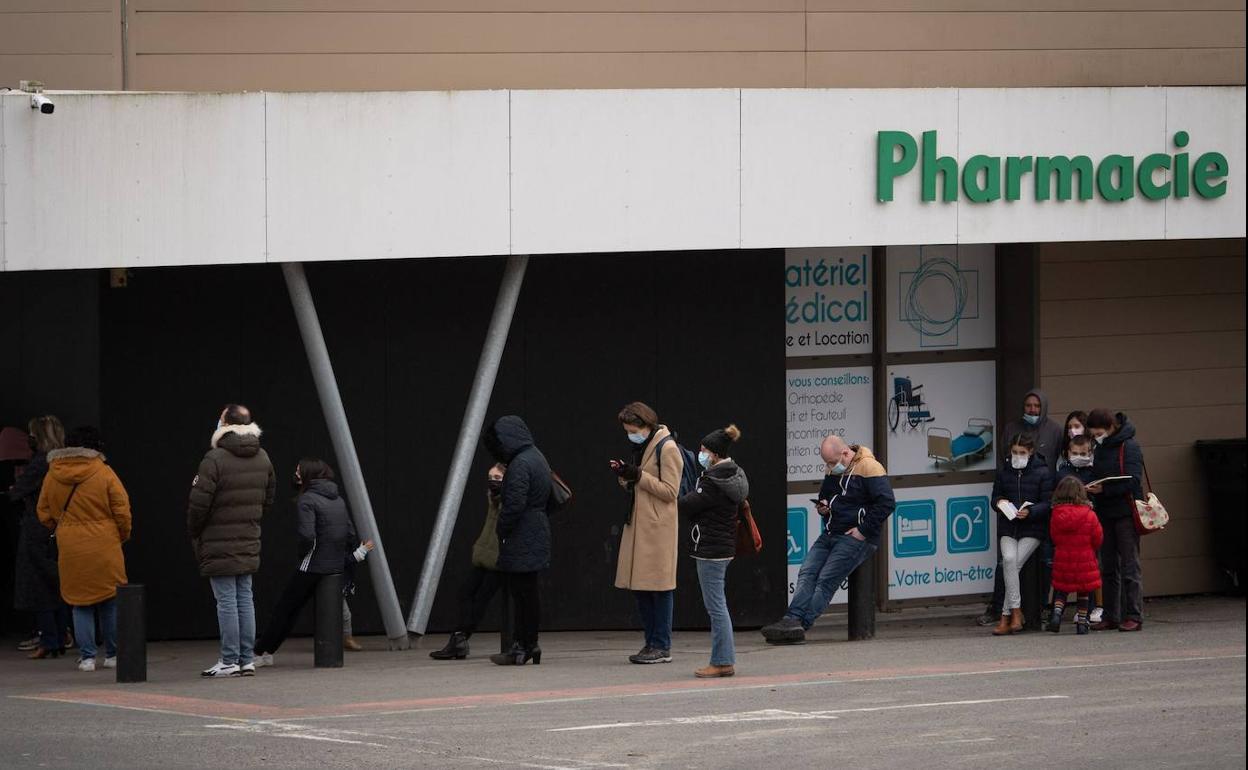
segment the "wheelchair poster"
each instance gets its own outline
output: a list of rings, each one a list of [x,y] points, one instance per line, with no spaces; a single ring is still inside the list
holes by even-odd
[[[788,522],[786,544],[788,579],[788,586],[786,604],[791,599],[794,592],[800,567],[809,547],[821,533],[822,521],[810,500],[816,494],[788,495]],[[828,606],[845,605],[848,601],[848,579],[845,579]]]
[[[888,523],[888,598],[892,600],[990,593],[994,587],[996,520],[990,508],[991,483],[917,488],[897,490],[897,508]]]
[[[994,423],[996,412],[996,369],[993,360],[934,364],[898,365],[889,368],[887,387],[889,396],[884,415],[887,427],[888,471],[893,476],[993,469],[996,465],[998,428]]]

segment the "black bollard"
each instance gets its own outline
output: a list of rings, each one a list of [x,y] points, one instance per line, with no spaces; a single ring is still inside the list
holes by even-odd
[[[514,636],[514,615],[508,586],[504,584],[498,592],[500,599],[500,653],[508,653],[512,647]]]
[[[321,576],[316,589],[314,612],[314,668],[337,668],[343,666],[343,631],[342,626],[343,574]]]
[[[138,683],[147,681],[147,675],[145,605],[145,593],[143,584],[119,585],[116,599],[117,605],[117,638],[116,683]]]
[[[848,604],[848,637],[850,641],[861,641],[873,639],[875,635],[876,607],[876,560],[874,555],[863,562],[849,577]]]

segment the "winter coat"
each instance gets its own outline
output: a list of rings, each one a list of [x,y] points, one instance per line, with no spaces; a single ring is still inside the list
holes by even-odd
[[[830,501],[830,511],[823,523],[825,531],[834,535],[841,535],[856,527],[869,544],[877,545],[884,522],[895,510],[895,497],[885,468],[874,456],[870,449],[864,446],[854,446],[855,454],[847,470],[841,475],[827,474],[820,489],[819,500]]]
[[[622,531],[615,583],[615,587],[635,591],[667,591],[675,589],[679,546],[678,492],[683,471],[683,458],[675,441],[663,441],[672,434],[666,426],[658,426],[651,433],[637,464],[639,475],[636,482],[620,481],[621,486],[631,493],[631,514]],[[661,457],[656,453],[656,448],[663,442]]]
[[[733,460],[726,458],[705,471],[700,478],[695,489],[678,500],[679,513],[688,517],[690,522],[690,556],[702,559],[732,559],[736,553],[736,536],[741,504],[748,496],[749,484],[745,473]]]
[[[1101,578],[1097,558],[1097,552],[1103,541],[1103,530],[1094,512],[1088,505],[1060,504],[1053,507],[1050,528],[1054,549],[1052,572],[1052,586],[1058,592],[1088,594],[1101,587]]]
[[[82,608],[116,597],[117,586],[127,583],[122,545],[131,535],[131,513],[128,495],[118,477],[99,452],[79,447],[71,447],[48,452],[49,471],[44,481],[37,506],[38,518],[44,526],[56,531],[61,594],[66,603]]]
[[[214,433],[210,449],[202,460],[193,483],[188,506],[187,527],[201,575],[205,577],[254,574],[260,568],[261,520],[276,497],[274,470],[267,454],[260,446],[261,428],[254,424],[222,426]]]
[[[1094,467],[1090,465],[1083,468],[1077,468],[1067,462],[1061,465],[1058,469],[1054,487],[1067,477],[1072,476],[1076,478],[1085,485],[1097,478],[1094,473]]]
[[[1144,460],[1142,451],[1135,439],[1136,429],[1123,413],[1118,413],[1117,417],[1121,427],[1094,449],[1093,480],[1112,476],[1127,475],[1132,479],[1106,482],[1102,485],[1102,493],[1091,495],[1098,515],[1104,522],[1134,516],[1134,500],[1145,499],[1141,482],[1143,476]]]
[[[1033,452],[1027,466],[1021,470],[1015,470],[1008,459],[998,468],[991,495],[992,505],[998,516],[998,537],[1008,536],[1017,539],[1028,537],[1044,540],[1048,537],[1050,512],[1054,485],[1053,476],[1047,465],[1037,454]],[[1026,518],[1010,520],[997,508],[997,501],[1004,498],[1018,507],[1025,502],[1031,502]]]
[[[1001,459],[1008,461],[1012,441],[1020,435],[1031,436],[1035,442],[1034,452],[1043,458],[1052,475],[1056,473],[1056,467],[1062,451],[1064,430],[1061,425],[1049,417],[1049,401],[1046,394],[1041,389],[1031,389],[1024,397],[1034,395],[1039,399],[1041,405],[1039,421],[1036,425],[1029,424],[1021,416],[1007,423],[1000,436],[1005,440],[999,445]]]
[[[493,571],[497,569],[497,565],[499,554],[499,540],[497,532],[497,524],[502,497],[487,493],[487,514],[481,531],[473,546],[472,553],[472,562],[473,566]]]
[[[39,522],[37,505],[43,482],[48,469],[45,453],[36,453],[25,466],[8,493],[10,500],[23,502],[23,508],[19,515],[18,541],[15,558],[14,609],[36,612],[56,609],[62,605],[55,540],[51,532]]]
[[[499,539],[498,571],[525,574],[545,569],[550,565],[551,539],[547,510],[552,487],[551,470],[545,457],[535,445],[530,430],[519,416],[510,415],[499,418],[486,433],[485,443],[495,459],[506,464],[496,531]]]
[[[308,482],[296,502],[297,528],[300,553],[304,554],[299,565],[299,571],[311,574],[341,574],[344,570],[344,554],[355,548],[358,542],[355,529],[346,503],[335,482],[325,479],[314,479]]]

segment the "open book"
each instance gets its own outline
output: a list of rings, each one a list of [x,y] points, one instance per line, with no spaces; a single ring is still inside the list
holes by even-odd
[[[1111,476],[1102,478],[1085,484],[1085,488],[1105,482],[1119,480],[1129,480],[1134,477],[1129,476],[1120,475],[1118,476]]]
[[[1012,520],[1016,519],[1019,511],[1024,510],[1034,504],[1030,502],[1024,502],[1022,506],[1017,507],[1008,500],[1003,499],[998,502],[997,507],[1006,517],[1007,519]]]

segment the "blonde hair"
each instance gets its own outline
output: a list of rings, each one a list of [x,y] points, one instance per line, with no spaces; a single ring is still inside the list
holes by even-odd
[[[35,439],[37,451],[45,453],[65,447],[65,429],[59,418],[53,415],[31,418],[28,424],[28,431]]]
[[[735,424],[731,424],[724,429],[725,433],[732,442],[737,442],[741,436],[741,431]]]

